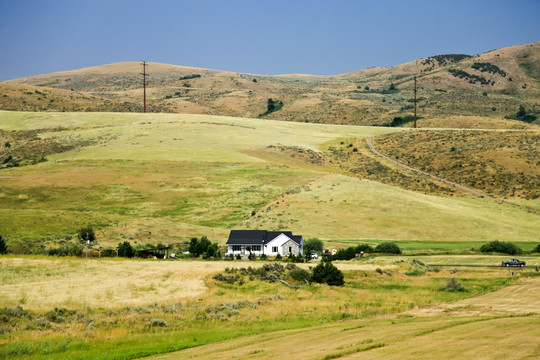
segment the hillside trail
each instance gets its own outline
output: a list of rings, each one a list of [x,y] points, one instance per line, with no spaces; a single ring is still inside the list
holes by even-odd
[[[494,197],[475,189],[470,188],[444,178],[431,174],[415,168],[411,167],[396,160],[381,153],[374,147],[373,142],[371,137],[366,137],[366,143],[371,151],[376,155],[402,168],[433,179],[461,190],[474,195],[480,197],[502,204],[509,205],[519,208],[523,210],[531,212],[538,213],[535,209],[533,209],[508,202]]]

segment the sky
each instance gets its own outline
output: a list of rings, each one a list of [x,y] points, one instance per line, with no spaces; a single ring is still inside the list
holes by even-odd
[[[339,74],[374,67],[389,67],[435,55],[456,53],[473,55],[503,47],[540,41],[540,0],[329,0],[190,0],[0,0],[0,81],[59,71],[71,70],[123,61],[146,61],[264,75],[299,73],[318,75]]]

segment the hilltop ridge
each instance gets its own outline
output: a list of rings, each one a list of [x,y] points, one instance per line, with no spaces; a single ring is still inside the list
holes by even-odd
[[[388,125],[396,118],[406,118],[412,116],[414,79],[417,78],[418,116],[436,127],[438,119],[454,116],[469,117],[473,116],[501,120],[515,112],[522,106],[533,115],[540,112],[540,42],[495,50],[474,56],[462,54],[439,55],[417,60],[389,68],[371,68],[343,74],[322,76],[301,74],[266,75],[248,74],[150,62],[148,69],[148,108],[150,112],[159,112],[221,115],[252,118],[257,117],[290,121],[341,124],[372,125]],[[27,77],[0,83],[3,95],[0,99],[0,110],[47,111],[142,111],[142,63],[131,61]],[[280,106],[268,112],[268,99],[279,102]],[[452,127],[447,121],[439,126]],[[507,127],[511,128],[516,122],[508,122]]]

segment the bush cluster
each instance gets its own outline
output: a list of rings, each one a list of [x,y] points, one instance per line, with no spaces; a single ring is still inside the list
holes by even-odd
[[[362,253],[371,253],[376,252],[371,245],[365,244],[360,244],[357,246],[338,250],[336,254],[330,255],[325,256],[325,259],[329,261],[340,260],[349,260],[355,258],[357,254]]]
[[[258,268],[252,268],[251,266],[247,268],[225,268],[225,274],[218,273],[213,277],[215,280],[222,281],[229,283],[234,283],[243,280],[242,276],[249,276],[250,280],[258,279],[265,281],[274,282],[284,277],[285,270],[284,266],[278,263],[274,263],[270,264],[265,264]],[[294,266],[293,264],[287,264]],[[231,275],[224,275],[229,274]]]
[[[448,71],[454,76],[459,78],[461,79],[465,79],[469,81],[469,83],[474,84],[477,82],[481,83],[483,85],[488,85],[491,83],[483,77],[472,74],[467,73],[466,71],[455,69],[449,69]]]
[[[442,288],[441,289],[441,290],[455,292],[462,292],[466,291],[466,290],[461,283],[457,279],[453,278],[447,278],[446,281],[446,286]]]
[[[194,237],[190,239],[189,251],[192,257],[196,257],[203,256],[203,258],[213,257],[216,258],[221,258],[221,252],[219,251],[219,247],[217,243],[211,243],[206,236],[202,236],[200,240]]]
[[[374,252],[379,253],[397,254],[401,254],[402,252],[398,245],[393,242],[384,242],[379,244],[375,247]]]
[[[520,105],[518,109],[517,113],[505,116],[505,118],[513,120],[517,120],[525,122],[530,123],[537,119],[537,116],[533,114],[527,113],[523,105]]]
[[[325,283],[329,285],[336,286],[344,286],[344,277],[342,272],[330,262],[323,261],[319,264],[313,268],[313,272],[311,277],[311,281],[319,283]]]
[[[128,241],[126,241],[122,243],[119,243],[118,248],[118,256],[120,257],[124,257],[131,258],[135,256],[135,250]]]
[[[497,240],[485,244],[480,247],[480,251],[486,253],[492,253],[494,252],[499,253],[503,253],[513,255],[517,255],[522,254],[522,249],[510,242],[501,242]]]
[[[497,73],[504,77],[506,77],[506,72],[502,70],[497,66],[493,64],[489,63],[483,63],[475,62],[471,67],[482,72],[486,72],[490,73],[497,74]]]
[[[81,244],[76,242],[68,242],[56,248],[52,248],[47,250],[47,254],[51,256],[81,256],[85,247]]]

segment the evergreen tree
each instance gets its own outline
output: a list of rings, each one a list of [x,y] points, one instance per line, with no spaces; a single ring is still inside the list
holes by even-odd
[[[123,257],[132,258],[135,254],[135,249],[131,246],[130,242],[126,241],[122,243],[119,243],[118,248],[118,255],[119,257]]]
[[[90,243],[94,242],[96,239],[95,233],[91,225],[86,226],[88,227],[84,227],[77,230],[78,237],[80,241],[85,243],[90,240]]]
[[[8,252],[7,246],[1,235],[0,236],[0,254],[7,254]]]
[[[336,286],[344,286],[344,277],[342,272],[330,262],[326,262],[324,261],[317,265],[313,270],[311,281],[319,283],[325,283],[329,285]]]

